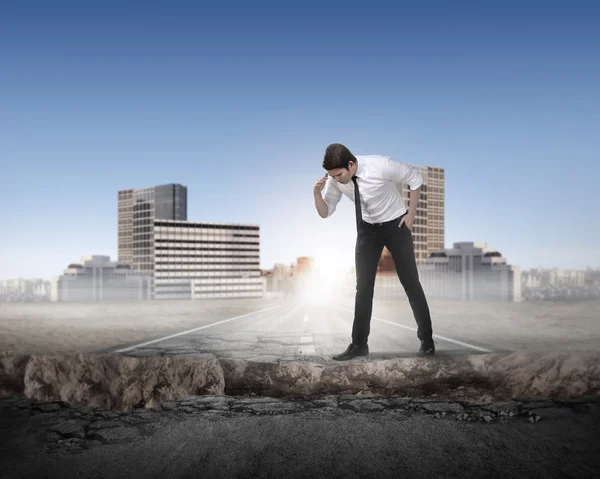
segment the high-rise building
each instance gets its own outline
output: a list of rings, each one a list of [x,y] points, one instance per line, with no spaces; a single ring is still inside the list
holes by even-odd
[[[153,266],[156,299],[198,299],[263,297],[263,292],[260,265],[260,234],[258,225],[249,225],[163,220],[154,220],[154,231]]]
[[[411,165],[420,171],[423,177],[423,183],[412,232],[415,249],[416,264],[423,264],[432,253],[444,248],[445,220],[445,173],[443,168]],[[393,260],[388,250],[385,247],[378,268],[378,274],[394,273],[395,269]],[[407,209],[410,205],[409,186],[404,185],[401,192],[405,200]]]
[[[152,277],[152,298],[159,299],[242,298],[263,296],[263,291],[260,274],[260,241],[259,226],[253,225],[187,222],[187,188],[177,183],[155,187],[119,191],[119,260],[130,265],[138,272]]]
[[[118,192],[118,261],[129,265],[140,273],[152,275],[154,260],[154,240],[153,235],[155,219],[187,221],[187,187],[177,184],[168,184],[149,188],[122,190]]]

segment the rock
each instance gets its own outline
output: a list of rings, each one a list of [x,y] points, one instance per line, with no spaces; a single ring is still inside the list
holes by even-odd
[[[140,438],[140,432],[135,428],[118,427],[116,428],[102,429],[94,432],[94,434],[90,435],[90,439],[95,439],[100,441],[104,444],[117,444],[131,442]]]
[[[16,394],[21,395],[24,391],[24,380],[26,368],[29,361],[30,356],[26,355],[0,354],[0,396],[11,395]]]
[[[103,443],[97,440],[86,440],[83,445],[84,448],[87,449],[91,449],[95,447],[101,446],[104,444]]]
[[[114,419],[119,417],[119,414],[116,413],[111,411],[96,411],[95,415],[101,417],[105,419]]]
[[[46,404],[35,405],[34,408],[43,412],[54,412],[62,410],[60,404],[56,403],[44,403]]]
[[[58,442],[58,441],[63,439],[63,436],[55,432],[47,432],[44,436],[44,440],[50,442]]]
[[[498,414],[502,413],[507,414],[510,412],[517,414],[519,410],[520,403],[512,401],[506,402],[500,402],[482,405],[482,409]]]
[[[493,419],[491,416],[487,415],[483,416],[482,418],[486,423],[490,423]]]
[[[356,412],[375,412],[385,410],[385,407],[381,404],[372,400],[357,400],[353,401],[344,401],[339,404],[339,408],[343,409],[347,409]]]
[[[72,419],[63,421],[49,428],[50,431],[55,432],[65,437],[85,438],[85,428],[89,423],[88,421],[84,421],[79,419]]]
[[[78,353],[40,356],[30,356],[24,373],[24,392],[27,397],[38,400],[59,400],[109,408],[120,411],[127,411],[148,403],[158,405],[164,401],[181,399],[192,394],[224,394],[224,381],[223,372],[216,358],[196,358],[169,356],[131,357],[115,354],[88,354]]]
[[[79,412],[84,415],[90,415],[95,413],[96,408],[91,406],[84,406],[78,408]]]
[[[32,401],[28,399],[22,399],[15,403],[14,406],[18,407],[20,409],[30,409],[32,406]]]
[[[319,399],[311,401],[311,404],[315,406],[316,407],[321,408],[325,407],[336,408],[338,407],[338,403],[336,399],[332,398],[327,398],[329,399]]]
[[[260,414],[282,414],[294,412],[298,411],[303,409],[302,405],[297,403],[283,402],[275,402],[269,403],[248,404],[238,407],[234,406],[234,411],[246,411],[255,413]]]
[[[430,403],[428,404],[420,404],[420,408],[421,408],[427,412],[441,412],[458,414],[464,411],[464,409],[462,405],[455,403]]]
[[[557,407],[548,407],[544,408],[534,409],[528,411],[530,415],[533,415],[539,417],[543,416],[547,418],[554,417],[567,417],[576,415],[570,408],[565,407],[561,408]]]
[[[98,421],[94,422],[88,426],[88,430],[93,430],[106,429],[118,427],[122,427],[123,423],[119,421]]]

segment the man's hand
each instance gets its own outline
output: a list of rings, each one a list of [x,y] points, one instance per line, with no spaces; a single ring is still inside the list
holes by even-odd
[[[406,225],[411,232],[414,220],[414,215],[413,215],[409,212],[402,218],[398,226],[398,228],[402,228],[402,224],[406,224]]]
[[[324,187],[328,177],[328,174],[325,174],[325,176],[321,178],[315,183],[314,190],[314,194],[320,194]]]

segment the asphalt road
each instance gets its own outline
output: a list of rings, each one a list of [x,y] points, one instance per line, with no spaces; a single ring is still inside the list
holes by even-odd
[[[230,358],[260,361],[275,361],[281,359],[306,359],[313,360],[326,359],[345,350],[350,342],[353,317],[353,303],[296,301],[290,301],[258,311],[215,321],[205,321],[201,326],[176,333],[101,351],[138,355],[213,353],[219,358]],[[372,317],[369,345],[372,360],[415,355],[419,349],[420,343],[416,336],[416,324],[410,312],[405,309],[401,311],[391,310]],[[480,342],[434,333],[438,355],[486,353],[508,351],[487,342]]]
[[[598,399],[587,402],[564,403],[511,401],[503,404],[466,405],[404,398],[332,397],[299,402],[257,397],[212,397],[208,396],[167,404],[160,410],[141,409],[121,414],[61,403],[38,404],[17,398],[0,399],[0,477],[13,478],[211,478],[450,478],[598,478],[600,471],[600,420]]]

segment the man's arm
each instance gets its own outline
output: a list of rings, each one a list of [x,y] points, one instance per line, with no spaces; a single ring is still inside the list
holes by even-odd
[[[411,192],[422,186],[423,182],[423,177],[419,170],[406,164],[396,161],[391,158],[389,158],[384,168],[384,177],[395,183],[397,186],[402,187],[405,185],[409,185]],[[411,205],[412,203],[412,194],[411,196]]]
[[[417,208],[417,207],[419,200],[422,187],[420,185],[418,188],[410,190],[409,195],[410,201],[408,215],[413,218],[416,216]]]
[[[389,157],[385,169],[384,176],[395,183],[398,187],[402,187],[407,184],[410,189],[409,198],[410,200],[409,209],[406,215],[400,222],[399,227],[405,223],[411,231],[417,211],[417,209],[423,182],[423,177],[419,170],[406,164],[398,162]]]
[[[315,183],[314,194],[315,206],[319,215],[323,218],[329,217],[335,211],[337,204],[340,200],[342,195],[341,191],[333,185],[333,180],[329,179],[326,174],[325,177],[318,180],[316,184]],[[322,192],[323,188],[325,190],[323,195]]]

